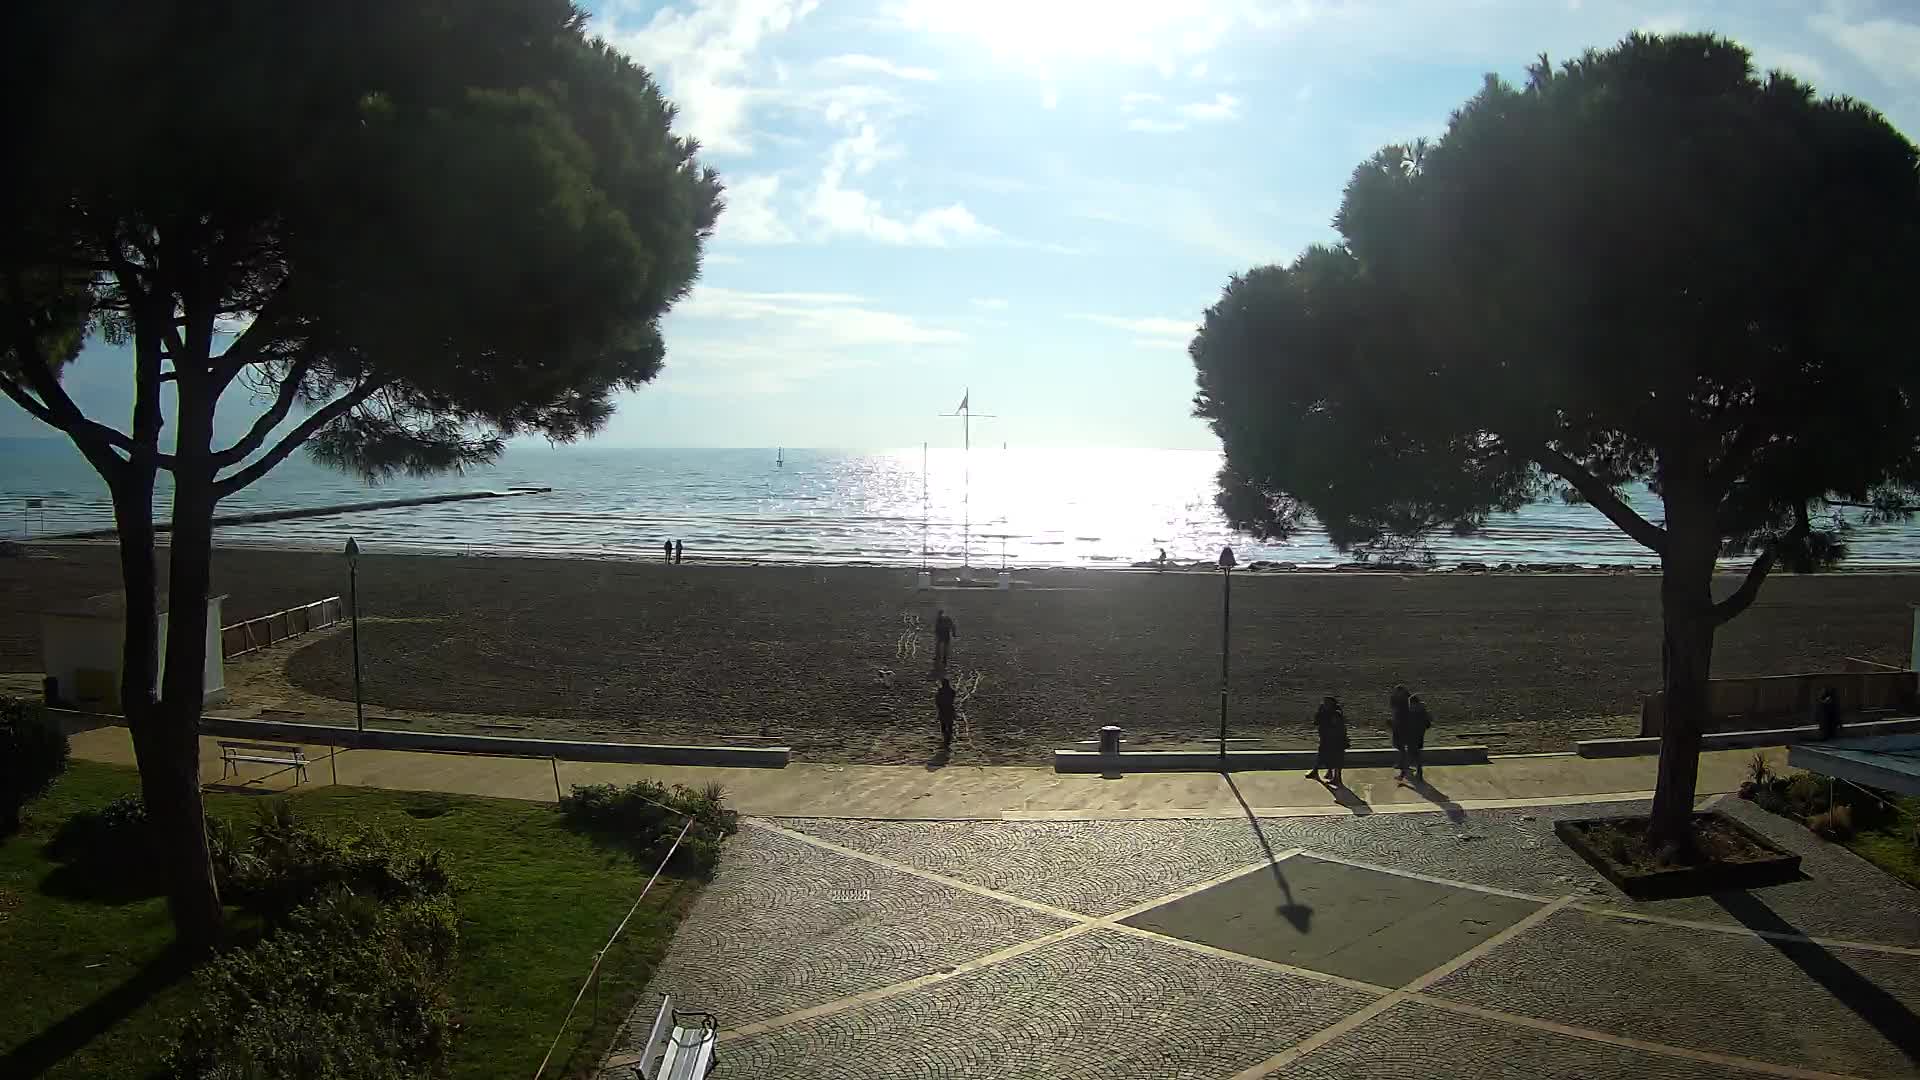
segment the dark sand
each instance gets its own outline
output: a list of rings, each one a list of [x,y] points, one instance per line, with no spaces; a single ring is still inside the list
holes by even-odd
[[[915,593],[910,570],[744,566],[368,555],[361,562],[362,638],[369,709],[541,718],[527,732],[642,741],[708,742],[763,730],[810,761],[926,762],[937,737],[928,676],[934,608],[946,606],[960,625],[952,671],[983,676],[955,762],[1046,763],[1048,753],[1116,722],[1135,740],[1164,745],[1201,741],[1217,733],[1221,586],[1217,574],[1023,571],[1017,589]],[[1383,741],[1386,692],[1398,680],[1424,694],[1438,720],[1431,742],[1486,742],[1497,752],[1568,750],[1575,738],[1636,733],[1640,694],[1658,683],[1658,580],[1646,575],[1243,574],[1234,575],[1231,734],[1292,745],[1306,742],[1312,706],[1324,692],[1342,695],[1359,744]],[[1769,580],[1756,606],[1721,631],[1714,674],[1739,676],[1837,668],[1847,656],[1904,664],[1920,575],[1837,574]],[[29,559],[0,559],[0,669],[38,669],[38,611],[50,604],[119,587],[112,548],[74,545],[36,548]],[[228,593],[227,622],[345,592],[345,568],[338,554],[234,550],[216,554],[215,586]],[[352,699],[348,635],[336,632],[274,651],[285,686],[335,699]],[[902,657],[897,647],[908,620],[917,620],[917,654]]]

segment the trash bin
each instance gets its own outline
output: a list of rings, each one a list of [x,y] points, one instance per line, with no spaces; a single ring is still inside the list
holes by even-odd
[[[1101,728],[1099,734],[1099,742],[1100,752],[1104,755],[1114,755],[1119,752],[1122,734],[1122,729],[1113,725],[1108,725]]]

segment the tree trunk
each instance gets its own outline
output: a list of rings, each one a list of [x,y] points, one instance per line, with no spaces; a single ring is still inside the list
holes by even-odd
[[[224,916],[208,846],[199,778],[199,724],[205,691],[213,497],[210,455],[212,409],[190,386],[181,386],[174,468],[175,482],[171,537],[166,662],[156,720],[168,807],[161,833],[162,854],[171,870],[170,905],[183,942],[200,948],[215,943]]]
[[[1662,559],[1663,661],[1664,720],[1650,834],[1654,846],[1684,852],[1691,850],[1691,822],[1695,800],[1701,737],[1709,712],[1709,684],[1715,623],[1712,611],[1712,578],[1717,541],[1711,534],[1695,542],[1675,532],[1671,549]]]
[[[212,890],[199,787],[197,731],[193,726],[183,730],[154,697],[158,664],[157,578],[152,505],[154,471],[136,466],[113,489],[126,606],[121,702],[134,745],[144,799],[167,878],[169,909],[180,945],[196,951],[210,947],[218,935],[221,913],[217,892]]]

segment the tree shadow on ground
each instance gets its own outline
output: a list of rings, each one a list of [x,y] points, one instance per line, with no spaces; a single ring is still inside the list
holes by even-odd
[[[1891,1044],[1900,1050],[1910,1061],[1920,1062],[1920,1017],[1898,999],[1844,962],[1824,947],[1812,941],[1762,937],[1766,941],[1846,1007],[1879,1032]],[[1730,915],[1751,930],[1805,937],[1804,933],[1771,909],[1761,898],[1748,891],[1715,893],[1712,899]]]
[[[1302,934],[1308,932],[1313,912],[1313,907],[1299,903],[1294,899],[1291,888],[1282,870],[1280,862],[1265,835],[1263,827],[1240,791],[1231,774],[1224,772],[1222,774],[1247,818],[1257,842],[1266,856],[1268,867],[1282,896],[1282,903],[1275,909]]]
[[[143,830],[117,831],[101,827],[95,819],[77,815],[67,821],[43,847],[44,855],[59,864],[43,878],[38,888],[41,894],[62,899],[116,906],[152,898],[164,893],[164,880],[153,863]]]
[[[1417,780],[1408,781],[1408,785],[1425,799],[1439,807],[1445,814],[1449,821],[1455,824],[1461,824],[1466,821],[1467,815],[1463,808],[1443,791],[1422,778]]]
[[[131,1015],[154,996],[188,974],[193,966],[180,951],[170,948],[143,965],[122,983],[26,1040],[0,1058],[0,1076],[26,1080],[43,1075]]]

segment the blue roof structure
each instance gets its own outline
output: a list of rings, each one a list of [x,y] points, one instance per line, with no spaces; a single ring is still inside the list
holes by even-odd
[[[1788,762],[1790,766],[1875,788],[1892,791],[1905,795],[1920,795],[1920,734],[1901,734],[1794,744],[1789,749]]]

